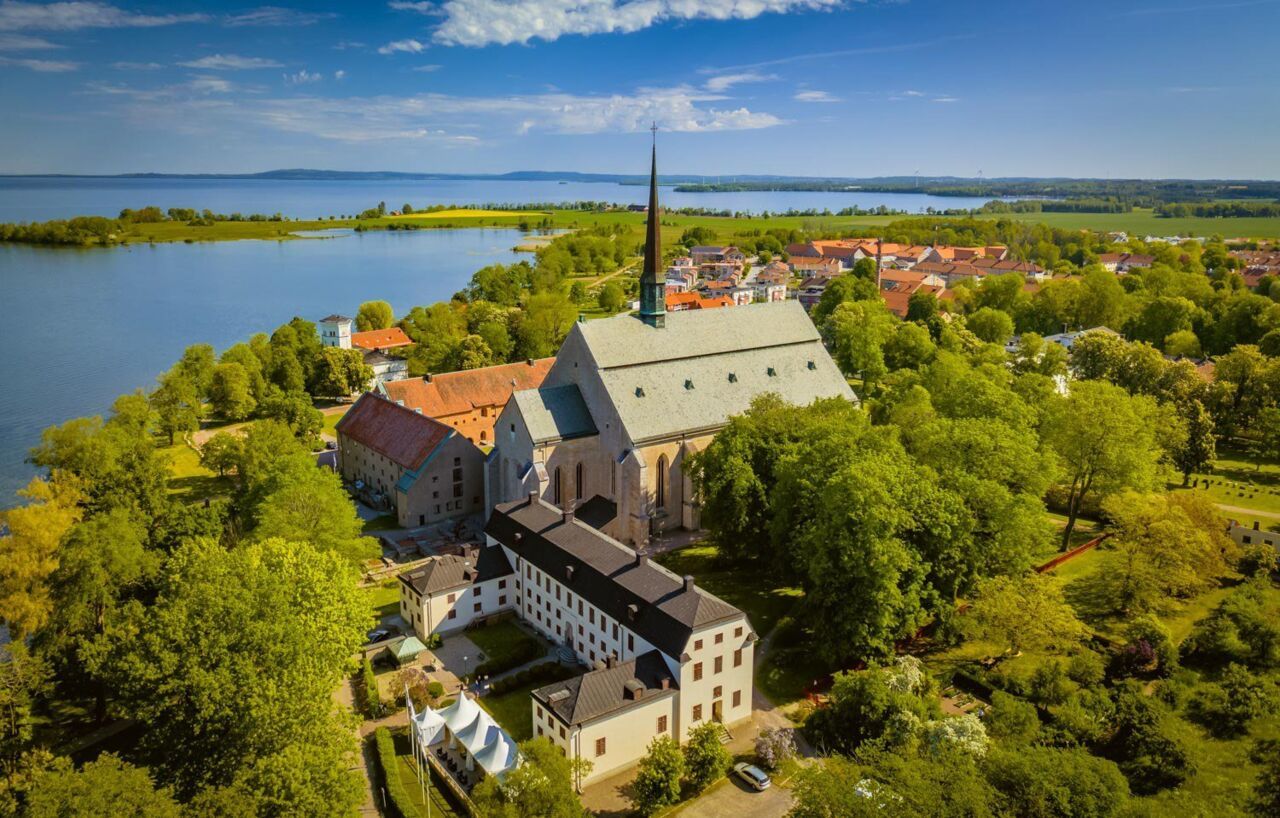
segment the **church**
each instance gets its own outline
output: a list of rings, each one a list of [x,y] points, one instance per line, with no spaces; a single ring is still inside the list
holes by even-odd
[[[640,546],[666,531],[700,528],[698,502],[684,463],[706,446],[732,415],[743,413],[757,396],[772,392],[799,406],[836,395],[855,402],[852,390],[821,342],[819,333],[799,303],[793,300],[749,305],[728,309],[667,312],[654,146],[638,313],[574,324],[539,388],[514,392],[495,424],[492,450],[488,458],[487,507],[536,495],[628,545]]]

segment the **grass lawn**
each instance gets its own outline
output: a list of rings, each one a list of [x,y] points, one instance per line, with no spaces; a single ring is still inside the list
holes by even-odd
[[[342,411],[323,413],[322,433],[336,438],[336,425],[345,415],[347,410],[345,407]]]
[[[718,549],[714,546],[698,545],[671,552],[656,558],[660,564],[679,575],[692,575],[698,585],[746,612],[756,633],[762,637],[768,633],[782,616],[790,610],[802,595],[801,589],[792,587],[775,587],[767,574],[756,571],[717,565]]]
[[[550,215],[545,211],[526,211],[496,210],[465,208],[454,208],[427,212],[418,212],[386,217],[396,221],[406,221],[455,217],[462,218],[501,217],[517,217],[528,219],[532,217]]]
[[[365,521],[362,530],[365,534],[399,528],[399,524],[398,519],[395,514],[387,513]]]
[[[374,614],[378,619],[398,613],[400,596],[399,587],[399,580],[393,579],[384,582],[376,586],[372,586],[364,589]]]
[[[470,630],[464,635],[484,652],[486,662],[496,662],[500,664],[509,662],[524,650],[531,650],[526,647],[529,643],[538,644],[538,640],[508,620]]]
[[[457,813],[439,790],[433,785],[435,780],[431,777],[429,765],[422,764],[422,776],[430,779],[424,789],[419,780],[415,761],[411,753],[407,729],[395,730],[392,737],[395,747],[398,765],[395,772],[399,775],[404,788],[413,804],[419,808],[421,817],[427,814],[427,798],[431,803],[431,815],[446,818],[453,818]],[[422,798],[425,788],[426,799]]]
[[[502,694],[483,696],[477,700],[493,717],[514,741],[519,742],[532,738],[532,705],[530,695],[533,690],[551,683],[543,680],[518,687]]]
[[[211,498],[228,494],[233,486],[230,477],[221,477],[200,465],[198,452],[180,440],[171,446],[161,446],[158,451],[169,459],[171,475],[168,488],[170,492],[188,502],[198,502]]]
[[[1208,492],[1216,503],[1264,512],[1253,515],[1241,512],[1224,511],[1224,515],[1237,520],[1245,525],[1251,525],[1255,520],[1261,522],[1261,527],[1280,530],[1280,519],[1272,515],[1280,515],[1280,464],[1270,460],[1256,461],[1252,454],[1236,447],[1225,445],[1220,447],[1211,474],[1192,474],[1193,485]],[[1170,474],[1166,481],[1169,490],[1182,490],[1182,475]],[[1207,490],[1204,485],[1206,479],[1209,483]]]

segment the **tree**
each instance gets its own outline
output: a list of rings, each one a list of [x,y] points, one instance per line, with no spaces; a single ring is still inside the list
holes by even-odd
[[[52,600],[48,580],[58,566],[60,542],[82,516],[80,491],[75,481],[56,474],[51,480],[34,478],[17,494],[29,501],[26,505],[0,511],[0,620],[8,627],[11,637],[17,642],[39,629],[47,620],[52,610]]]
[[[982,307],[966,319],[966,325],[979,339],[988,343],[1005,344],[1012,335],[1014,327],[1012,318],[1006,312],[988,307]]]
[[[964,621],[966,628],[975,636],[1007,647],[1007,651],[1016,654],[1025,649],[1041,651],[1053,648],[1063,649],[1077,646],[1086,634],[1085,627],[1076,616],[1073,608],[1065,601],[1061,584],[1042,574],[1030,574],[1019,577],[999,576],[979,583],[976,597]]]
[[[996,791],[997,813],[1004,815],[1014,815],[1026,818],[1056,818],[1060,816],[1093,816],[1100,818],[1121,814],[1129,798],[1128,782],[1114,763],[1091,755],[1086,750],[1031,746],[998,750],[988,755],[983,766],[986,777]]]
[[[177,435],[196,431],[199,427],[199,423],[202,411],[197,388],[189,378],[179,372],[175,371],[161,376],[159,380],[160,386],[150,395],[151,407],[157,414],[160,431],[167,435],[170,445],[174,444]]]
[[[834,756],[805,767],[797,776],[793,788],[795,802],[789,818],[870,818],[874,816],[963,816],[967,818],[989,818],[992,814],[992,793],[973,757],[959,750],[950,750],[938,754],[900,753],[870,748],[859,752],[853,759]]]
[[[470,794],[484,818],[583,818],[586,814],[574,788],[590,770],[591,762],[579,757],[570,760],[546,737],[538,737],[521,743],[519,747],[524,764],[508,772],[501,780],[487,775]]]
[[[1228,570],[1226,556],[1232,549],[1219,513],[1209,497],[1201,492],[1155,495],[1141,495],[1134,492],[1124,492],[1110,498],[1103,505],[1112,524],[1117,555],[1110,570],[1099,576],[1106,596],[1118,611],[1142,613],[1156,609],[1172,598],[1186,598],[1205,589]]]
[[[1191,710],[1210,732],[1224,738],[1233,738],[1247,733],[1251,722],[1264,715],[1274,712],[1277,702],[1276,687],[1271,679],[1257,676],[1242,665],[1231,663],[1223,672],[1218,682],[1205,685],[1199,689],[1191,702]]]
[[[785,762],[794,757],[796,753],[795,729],[787,727],[765,728],[757,736],[754,748],[756,756],[760,763],[769,769],[777,769]]]
[[[1280,741],[1268,740],[1255,743],[1254,755],[1260,767],[1252,791],[1248,806],[1250,814],[1263,818],[1280,814]]]
[[[178,818],[182,813],[169,788],[157,788],[147,770],[127,764],[111,754],[105,754],[76,771],[67,758],[58,759],[52,768],[36,775],[29,793],[25,815],[31,818],[60,818],[73,815],[85,818],[111,818],[122,815],[138,816],[142,818]]]
[[[35,702],[49,687],[52,677],[49,667],[40,657],[31,653],[24,640],[16,640],[6,645],[0,657],[0,777],[12,782],[21,766],[24,753],[30,749],[35,727]],[[0,810],[4,805],[4,790],[0,787]]]
[[[841,304],[859,301],[880,301],[874,277],[868,279],[852,275],[845,275],[829,280],[818,302],[813,308],[811,317],[816,325],[822,326]]]
[[[1022,375],[1032,373],[1053,377],[1065,375],[1067,371],[1067,350],[1059,344],[1044,341],[1043,337],[1033,332],[1026,332],[1020,336],[1012,365],[1016,374]]]
[[[686,780],[694,792],[700,792],[713,782],[726,774],[733,758],[720,739],[720,726],[713,722],[707,722],[692,728],[689,732],[683,749]]]
[[[304,391],[281,392],[274,389],[259,407],[259,416],[285,424],[297,439],[309,442],[317,438],[323,426],[323,414],[315,408],[310,397]]]
[[[1102,755],[1116,761],[1135,793],[1150,794],[1166,788],[1177,786],[1195,773],[1195,767],[1181,741],[1169,735],[1167,714],[1157,700],[1146,695],[1140,687],[1131,682],[1117,687],[1114,696],[1115,713],[1112,720],[1111,733],[1101,748]]]
[[[357,331],[381,330],[390,328],[394,321],[394,313],[390,304],[385,301],[377,300],[364,302],[359,306],[356,316]]]
[[[221,363],[214,366],[209,389],[210,403],[215,413],[228,420],[239,421],[248,418],[256,407],[257,401],[253,394],[251,377],[244,366],[238,363]]]
[[[1163,339],[1163,348],[1166,354],[1177,357],[1199,358],[1203,352],[1199,339],[1190,329],[1172,332]]]
[[[830,340],[836,360],[844,372],[857,376],[863,381],[864,389],[870,391],[887,372],[883,351],[883,346],[894,330],[894,317],[879,299],[875,301],[849,301],[836,307],[824,325],[826,335]]]
[[[1172,453],[1173,464],[1183,476],[1183,487],[1189,486],[1191,473],[1203,472],[1210,468],[1216,456],[1216,439],[1213,420],[1202,403],[1197,400],[1191,402],[1187,410],[1185,434],[1179,441]],[[1280,424],[1280,416],[1276,420]]]
[[[564,295],[558,292],[541,292],[529,297],[517,329],[518,348],[522,358],[541,358],[553,355],[577,319],[578,307]]]
[[[671,737],[664,735],[655,738],[650,742],[646,756],[640,761],[637,774],[632,786],[633,792],[632,800],[635,807],[642,815],[650,815],[680,801],[681,783],[685,770],[685,761],[679,745]]]
[[[331,693],[344,678],[371,620],[367,602],[357,588],[351,568],[337,556],[307,544],[270,540],[226,549],[215,543],[200,540],[180,546],[169,559],[156,601],[150,607],[132,606],[121,625],[109,631],[110,649],[103,651],[96,669],[114,684],[126,713],[145,727],[141,749],[183,798],[206,786],[238,786],[274,802],[273,815],[352,812],[362,797],[360,777],[350,772],[355,745],[348,726],[335,713]]]
[[[460,341],[449,361],[451,368],[457,371],[476,369],[488,366],[495,362],[493,352],[481,336],[472,334],[467,336]]]
[[[215,363],[215,354],[212,346],[207,344],[195,344],[187,347],[179,361],[175,364],[170,373],[188,381],[193,387],[197,395],[202,397],[207,395],[210,384]]]
[[[897,326],[893,334],[885,343],[883,352],[886,365],[889,370],[906,369],[917,369],[931,358],[936,348],[927,329],[918,324],[910,322],[903,322]]]
[[[610,314],[618,312],[625,305],[625,294],[620,285],[611,281],[605,283],[600,289],[597,296],[597,303],[600,309]]]
[[[873,666],[865,670],[836,673],[826,706],[814,712],[806,724],[806,733],[827,751],[851,753],[868,742],[881,741],[895,732],[913,732],[920,725],[938,715],[935,695],[929,678],[922,671],[918,661],[911,657],[903,657],[893,666]]]
[[[366,389],[374,374],[372,368],[364,362],[361,351],[354,349],[343,349],[336,347],[324,347],[320,355],[311,389],[313,395],[328,397],[344,397]]]
[[[1001,690],[996,690],[992,696],[991,707],[986,713],[984,718],[989,734],[1003,744],[1031,744],[1038,738],[1041,726],[1039,716],[1034,705]]]
[[[225,432],[219,432],[211,437],[201,446],[199,456],[201,466],[216,472],[219,477],[223,477],[237,465],[243,455],[243,444],[240,436]]]
[[[354,563],[376,555],[377,548],[374,540],[362,536],[363,523],[335,473],[313,467],[292,475],[265,495],[257,508],[258,525],[253,533],[260,539],[277,538],[289,541],[310,543],[322,551],[333,551]]]
[[[1103,382],[1082,381],[1072,384],[1070,396],[1053,407],[1045,424],[1044,438],[1062,460],[1067,491],[1067,521],[1062,538],[1063,550],[1067,547],[1077,519],[1086,502],[1099,494],[1108,495],[1125,488],[1142,489],[1155,486],[1160,450],[1156,436],[1157,414],[1154,404],[1149,398],[1129,396],[1120,388]]]

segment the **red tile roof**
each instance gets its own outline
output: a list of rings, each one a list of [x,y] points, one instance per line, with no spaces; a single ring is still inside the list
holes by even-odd
[[[484,406],[505,406],[513,391],[537,388],[541,385],[555,359],[550,357],[529,362],[520,362],[430,376],[430,380],[418,378],[386,382],[383,387],[393,401],[399,400],[412,409],[419,409],[428,416],[438,418],[469,412]]]
[[[412,345],[412,341],[400,327],[393,327],[388,329],[367,331],[352,333],[351,338],[352,345],[362,349],[375,350],[407,346]]]
[[[454,433],[450,427],[373,393],[365,393],[337,424],[336,429],[340,436],[348,438],[386,457],[404,469],[416,470],[440,444]]]

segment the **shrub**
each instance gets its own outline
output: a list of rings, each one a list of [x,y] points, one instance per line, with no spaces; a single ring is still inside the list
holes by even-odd
[[[687,783],[693,791],[699,792],[726,773],[732,761],[731,755],[720,739],[720,725],[713,722],[707,722],[691,730],[684,748],[684,758]]]
[[[985,720],[989,734],[996,739],[1013,743],[1033,743],[1039,735],[1041,727],[1039,715],[1033,705],[1002,691],[996,691],[992,697],[992,705],[985,715]]]
[[[438,700],[444,695],[445,689],[441,682],[432,680],[427,686],[427,692],[432,700]]]
[[[497,675],[536,659],[544,653],[542,645],[535,640],[529,639],[518,643],[509,655],[480,663],[473,671],[473,677]]]
[[[680,784],[685,772],[685,761],[678,744],[668,736],[658,736],[649,743],[647,755],[641,760],[633,786],[633,802],[639,814],[647,816],[678,802],[680,797]]]
[[[1170,735],[1167,726],[1167,714],[1160,703],[1144,695],[1140,686],[1128,683],[1116,690],[1112,734],[1102,748],[1104,755],[1117,762],[1136,793],[1150,794],[1166,788],[1178,786],[1195,772],[1195,767],[1182,743]]]
[[[381,715],[382,707],[376,676],[374,673],[370,659],[366,657],[362,662],[360,678],[357,685],[357,690],[359,695],[361,712],[368,718],[376,718]]]
[[[1178,650],[1167,631],[1157,618],[1147,615],[1136,618],[1125,630],[1126,645],[1117,653],[1113,661],[1113,671],[1117,676],[1126,677],[1145,675],[1168,676],[1179,667]]]
[[[755,753],[761,764],[770,769],[776,770],[781,764],[794,757],[796,753],[795,732],[790,728],[766,728],[758,734],[755,744]]]
[[[1022,816],[1026,818],[1055,818],[1059,816],[1109,816],[1117,814],[1128,800],[1129,788],[1125,779],[1114,763],[1094,757],[1084,750],[1041,747],[1025,747],[1011,750],[997,750],[988,756],[985,766],[986,777],[998,794],[999,814]]]
[[[1045,663],[1036,668],[1030,680],[1030,694],[1033,699],[1047,705],[1061,704],[1067,700],[1072,691],[1070,683],[1060,661],[1053,660]]]
[[[374,737],[381,775],[386,790],[388,812],[391,818],[417,818],[420,814],[400,776],[400,769],[392,735],[388,727],[380,727],[375,730]]]
[[[1100,685],[1105,679],[1105,663],[1103,657],[1095,651],[1085,649],[1069,658],[1065,674],[1071,679],[1083,687],[1091,688]]]
[[[1083,690],[1075,693],[1067,702],[1051,709],[1052,719],[1050,736],[1053,743],[1065,746],[1077,746],[1090,744],[1100,739],[1106,731],[1114,710],[1110,697],[1102,690]]]
[[[1187,652],[1202,661],[1225,663],[1235,662],[1254,667],[1273,667],[1280,664],[1280,625],[1275,621],[1277,612],[1268,598],[1266,581],[1254,580],[1239,587],[1219,605],[1212,614],[1199,624],[1187,642]]]
[[[544,682],[549,683],[572,677],[577,674],[574,669],[568,668],[554,661],[548,661],[522,670],[516,673],[492,683],[490,687],[490,694],[499,695],[535,682]]]
[[[1250,673],[1248,669],[1238,664],[1231,664],[1224,672],[1219,683],[1204,685],[1196,692],[1191,701],[1191,712],[1207,729],[1221,737],[1228,738],[1242,735],[1248,731],[1249,725],[1254,719],[1273,710],[1276,702],[1275,686],[1270,680]]]

